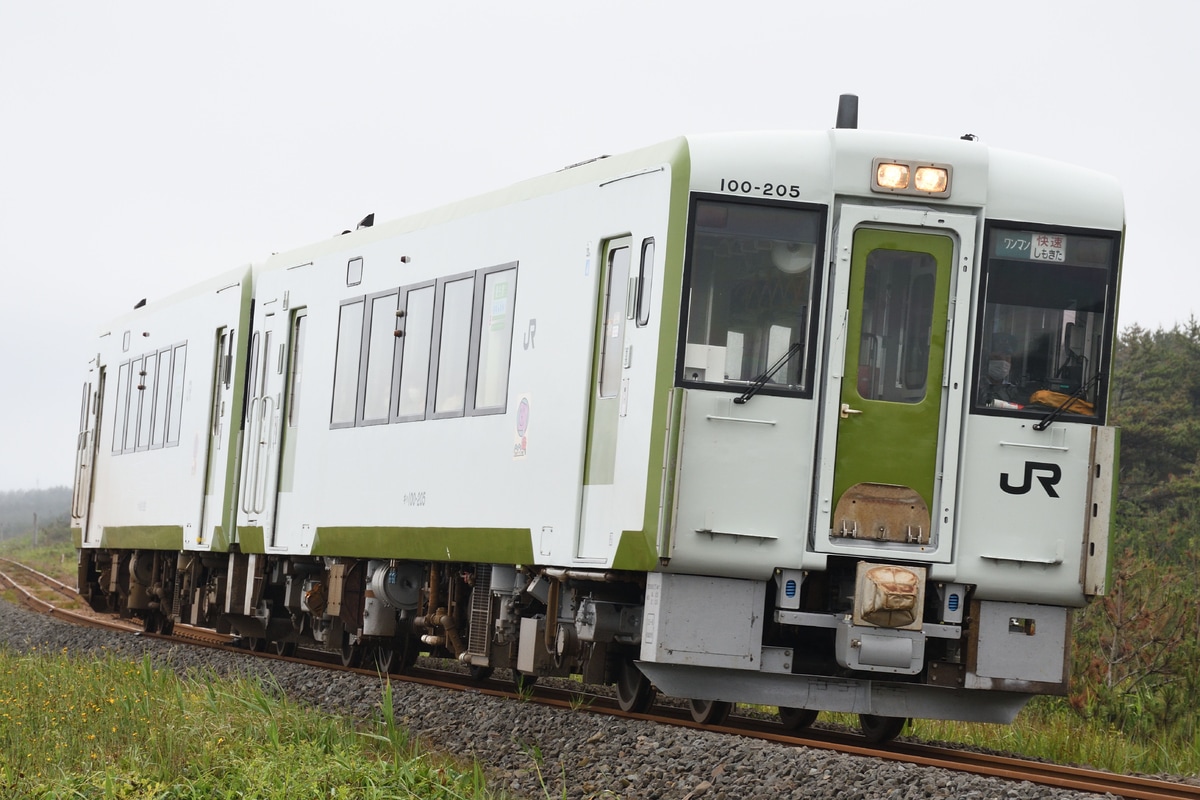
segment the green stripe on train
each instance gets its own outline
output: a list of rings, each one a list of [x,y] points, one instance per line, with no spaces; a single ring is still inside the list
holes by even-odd
[[[119,549],[137,549],[178,551],[183,549],[183,526],[160,525],[162,526],[112,526],[103,528],[100,545],[104,548]]]
[[[317,529],[311,551],[312,555],[440,561],[462,561],[519,564],[535,563],[530,529],[381,527],[322,527]]]
[[[239,526],[237,530],[240,549],[241,553],[257,553],[261,554],[266,552],[265,543],[265,535],[263,526]]]
[[[623,531],[619,540],[612,565],[614,569],[637,571],[651,571],[657,566],[658,558],[656,543],[653,538],[642,531]]]

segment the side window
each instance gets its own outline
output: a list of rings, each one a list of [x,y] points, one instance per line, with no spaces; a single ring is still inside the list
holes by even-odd
[[[517,266],[514,262],[345,301],[340,305],[330,424],[333,428],[477,415],[506,413],[515,316]],[[629,267],[629,247],[623,247],[623,274],[612,279],[618,293],[612,313],[620,313],[623,326]],[[294,347],[300,347],[302,328],[293,330]],[[295,402],[290,403],[289,425],[295,426]],[[299,381],[299,368],[294,363],[293,394]],[[297,315],[294,325],[301,326],[305,317]],[[618,344],[617,367],[619,378],[620,354]]]
[[[601,336],[601,371],[599,379],[599,393],[601,397],[614,397],[618,395],[623,361],[623,343],[630,268],[630,249],[627,245],[609,248],[607,259],[607,279],[605,285],[605,306]]]
[[[513,328],[516,284],[516,267],[508,267],[485,272],[483,290],[481,298],[478,357],[476,362],[474,408],[475,414],[505,413]]]
[[[392,403],[391,398],[393,370],[397,345],[396,331],[398,290],[369,298],[367,327],[368,331],[365,356],[366,362],[361,392],[362,408],[359,418],[360,424],[375,424],[388,422]]]
[[[151,432],[150,447],[155,448],[161,448],[164,443],[167,420],[167,412],[170,393],[170,380],[172,356],[172,348],[166,348],[158,352],[155,381],[154,410]]]
[[[128,416],[128,400],[131,362],[124,362],[119,368],[114,412],[113,416],[114,428],[112,447],[112,453],[122,453],[124,448],[126,420]]]
[[[139,424],[136,447],[140,450],[149,449],[151,442],[151,435],[152,421],[156,407],[155,399],[158,355],[157,352],[145,355],[140,373],[138,388],[141,396]]]
[[[340,307],[331,414],[331,427],[354,426],[357,401],[360,356],[362,345],[364,302],[363,297],[343,303]]]
[[[140,401],[144,392],[138,391],[143,362],[143,358],[136,358],[130,362],[130,382],[127,388],[128,395],[123,452],[129,452],[135,450],[139,415],[141,405]]]
[[[637,285],[636,314],[636,323],[638,327],[643,327],[648,324],[651,312],[652,280],[654,265],[655,241],[652,237],[642,240],[641,255]]]
[[[346,286],[354,286],[361,283],[363,275],[363,258],[359,257],[349,260],[347,267],[347,271]]]
[[[174,347],[171,375],[168,424],[166,435],[166,445],[178,445],[180,440],[180,432],[182,413],[186,359],[186,343]]]
[[[474,293],[474,275],[452,280],[442,285],[442,295],[439,319],[437,364],[432,413],[432,417],[461,416],[464,411],[471,336],[472,313]]]
[[[419,420],[424,418],[427,402],[432,337],[435,287],[432,283],[407,290],[403,296],[402,307],[398,313],[396,329],[401,345],[400,368],[394,416],[395,421]]]

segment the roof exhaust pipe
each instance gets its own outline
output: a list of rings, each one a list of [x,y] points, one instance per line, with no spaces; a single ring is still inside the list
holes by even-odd
[[[854,129],[858,128],[858,96],[854,94],[842,94],[839,98],[839,102],[837,114],[836,128],[843,129],[843,128]]]

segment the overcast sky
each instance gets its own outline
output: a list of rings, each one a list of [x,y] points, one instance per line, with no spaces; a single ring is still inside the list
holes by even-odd
[[[604,153],[617,153],[680,134],[743,129],[831,128],[840,92],[860,95],[860,127],[956,136],[971,132],[988,144],[1073,162],[1114,174],[1125,187],[1128,230],[1120,326],[1170,327],[1200,312],[1200,261],[1185,237],[1198,228],[1193,216],[1198,103],[1200,2],[1172,2],[811,2],[776,0],[453,2],[127,2],[123,0],[0,0],[0,491],[70,484],[81,382],[100,326],[144,297],[155,299],[232,267],[338,233],[373,211],[381,221],[479,193]]]

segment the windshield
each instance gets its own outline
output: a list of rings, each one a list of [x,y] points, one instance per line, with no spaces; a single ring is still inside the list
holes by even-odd
[[[1025,410],[1041,416],[1062,406],[1063,415],[1100,417],[1107,376],[1108,343],[1111,338],[1117,247],[1116,236],[1080,235],[1073,232],[990,227],[987,234],[984,309],[977,344],[976,407],[1007,412]]]
[[[759,381],[761,394],[810,393],[812,351],[809,334],[821,254],[823,211],[798,206],[698,198],[693,204],[687,273],[687,324],[680,378],[683,383],[713,384],[740,392]],[[776,366],[770,377],[763,377]]]

